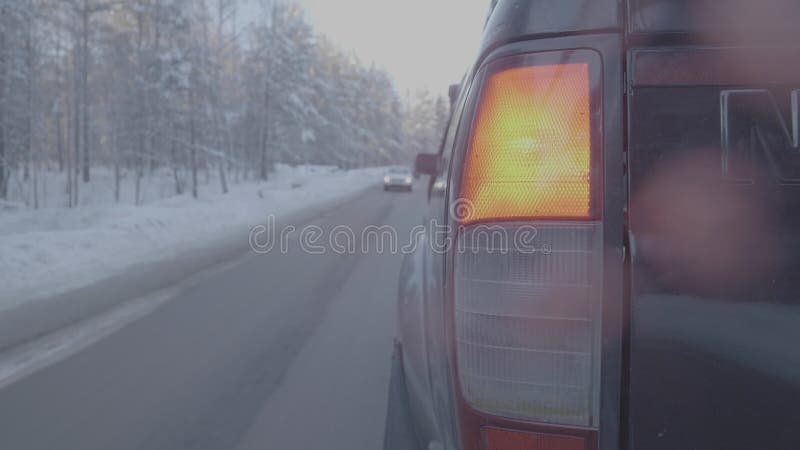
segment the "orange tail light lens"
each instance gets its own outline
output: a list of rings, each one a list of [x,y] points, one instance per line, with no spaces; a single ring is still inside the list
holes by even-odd
[[[460,197],[471,205],[470,215],[462,221],[468,223],[490,220],[567,219],[589,220],[597,217],[597,206],[592,192],[598,173],[595,161],[600,161],[593,153],[593,126],[590,63],[572,62],[504,68],[490,72],[486,80],[477,109],[461,182]]]

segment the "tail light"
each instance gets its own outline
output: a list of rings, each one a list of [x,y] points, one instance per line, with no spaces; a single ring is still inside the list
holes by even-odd
[[[484,73],[458,182],[450,205],[458,205],[457,247],[452,260],[452,305],[458,392],[462,404],[461,431],[464,448],[545,449],[593,449],[599,409],[600,309],[602,286],[602,173],[600,135],[600,56],[589,50],[576,50],[567,52],[550,52],[502,59],[489,64]]]

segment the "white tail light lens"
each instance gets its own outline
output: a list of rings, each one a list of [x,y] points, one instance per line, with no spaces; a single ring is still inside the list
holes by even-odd
[[[455,333],[459,379],[463,396],[476,409],[495,415],[554,424],[588,426],[595,425],[598,407],[596,380],[599,375],[599,303],[602,286],[599,272],[602,262],[602,223],[535,222],[522,225],[503,225],[503,238],[496,227],[472,226],[460,231],[455,259],[454,286]],[[535,238],[521,246],[514,238],[523,228],[529,234],[535,229]]]

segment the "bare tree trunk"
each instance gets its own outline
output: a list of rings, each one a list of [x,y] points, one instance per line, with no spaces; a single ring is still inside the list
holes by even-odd
[[[267,63],[266,72],[267,77],[264,82],[263,115],[261,142],[261,147],[260,176],[262,180],[266,181],[268,177],[268,173],[270,168],[269,147],[271,136],[271,91],[269,73],[271,70],[271,48],[275,41],[274,37],[277,24],[276,17],[278,14],[278,3],[273,2],[270,16],[270,23],[268,33],[268,38],[266,59]]]
[[[268,177],[269,168],[269,159],[270,123],[271,118],[270,111],[271,101],[270,94],[269,81],[265,82],[264,105],[264,114],[262,126],[261,145],[260,176],[262,180],[266,181]]]
[[[62,101],[63,97],[59,96],[56,100],[56,115],[55,119],[56,125],[56,134],[57,156],[59,172],[63,174],[64,166],[64,151],[63,108],[64,102]],[[56,85],[60,88],[62,85],[63,78],[61,62],[62,41],[59,37],[56,41],[56,72],[55,77],[56,81]]]
[[[226,175],[225,168],[225,160],[224,158],[220,160],[218,169],[219,171],[220,180],[222,192],[224,194],[228,194],[228,188]]]
[[[144,156],[145,154],[145,141],[146,137],[143,131],[138,134],[137,145],[137,154],[135,160],[136,169],[135,170],[136,174],[135,187],[135,205],[141,205],[141,180],[143,176],[144,168],[146,161]]]
[[[148,151],[148,155],[150,155],[149,162],[149,173],[152,174],[156,171],[159,165],[159,162],[156,156],[159,153],[156,151],[158,142],[158,138],[157,134],[158,130],[155,128],[149,133],[150,143]],[[156,128],[158,126],[156,123]]]
[[[111,141],[112,139],[114,166],[114,198],[116,203],[120,203],[120,186],[121,182],[120,175],[120,157],[118,145],[118,135],[116,125],[113,125],[111,130],[112,136]]]
[[[198,198],[197,162],[196,153],[196,135],[194,95],[193,87],[190,87],[190,99],[189,103],[190,107],[190,161],[192,173],[192,195],[194,199]]]
[[[142,79],[139,82],[137,105],[138,122],[137,139],[137,148],[135,162],[135,205],[140,205],[142,201],[141,184],[147,162],[146,155],[146,147],[148,135],[147,100],[147,92],[144,84],[145,72],[144,67],[145,65],[143,53],[144,37],[144,18],[142,10],[136,13],[137,33],[136,42],[137,76]]]
[[[220,144],[218,150],[224,155],[220,157],[218,170],[220,179],[222,193],[227,195],[228,191],[226,173],[226,163],[230,155],[228,146],[225,140],[225,134],[227,130],[227,122],[222,109],[225,104],[220,100],[224,92],[223,85],[223,62],[224,28],[226,4],[224,0],[218,0],[217,5],[217,58],[215,70],[216,79],[215,82],[217,90],[215,114],[217,118],[217,137],[216,141]]]
[[[38,165],[38,158],[34,158],[33,163],[33,175],[32,179],[33,185],[33,203],[34,209],[39,209],[39,179],[38,174],[39,170]]]
[[[182,195],[183,191],[183,187],[180,178],[178,170],[177,151],[177,144],[176,140],[173,140],[170,149],[170,160],[171,162],[173,179],[175,184],[175,191],[176,195]]]
[[[7,184],[6,169],[5,156],[6,152],[5,147],[5,134],[4,115],[2,110],[0,107],[0,199],[7,199]],[[0,95],[0,100],[2,100],[2,95]]]
[[[6,96],[6,88],[5,83],[7,71],[6,48],[6,31],[0,25],[0,199],[6,199],[8,188],[6,151],[6,122],[5,118]],[[0,4],[0,17],[4,17],[6,13],[6,4]]]
[[[139,206],[141,201],[141,187],[142,171],[141,166],[142,166],[141,162],[137,162],[137,165],[135,171],[135,197],[134,201],[136,206]]]
[[[70,144],[73,141],[71,132],[72,134],[76,130],[69,125],[73,122],[74,111],[73,106],[76,102],[75,97],[76,93],[74,89],[75,87],[75,83],[66,83],[72,87],[68,93],[66,112],[65,120],[67,125],[65,130],[66,144],[65,148],[66,152],[65,156],[66,170],[67,175],[65,192],[67,196],[66,206],[70,208],[73,206],[73,183],[72,179],[75,174],[73,170],[73,162],[72,155],[74,150]]]
[[[80,162],[80,154],[79,147],[75,147],[73,166],[75,172],[72,178],[73,185],[72,186],[72,192],[73,196],[72,205],[75,207],[79,206],[80,199],[79,194],[79,180],[80,168],[79,170]],[[76,133],[80,130],[76,128]]]
[[[159,97],[157,96],[148,97],[151,113],[147,116],[152,119],[152,125],[148,125],[148,130],[150,133],[151,142],[149,151],[153,156],[150,161],[150,171],[155,172],[161,161],[154,156],[159,155],[159,151],[160,138],[163,131],[162,109],[160,107]],[[161,54],[161,29],[159,20],[155,20],[153,24],[153,47],[156,54]]]
[[[33,60],[32,33],[32,19],[27,17],[25,41],[26,89],[25,95],[26,101],[25,124],[25,156],[23,164],[23,180],[27,182],[30,178],[30,166],[32,162],[32,141],[33,89],[33,77],[34,73]]]
[[[267,158],[267,143],[268,139],[267,134],[267,127],[265,122],[262,128],[260,145],[261,149],[260,154],[260,176],[261,180],[266,181],[268,177]]]
[[[5,126],[1,123],[4,121],[4,117],[2,111],[0,111],[0,199],[7,199],[8,195],[7,194],[8,178],[7,180],[5,156],[6,154],[5,145]]]
[[[80,123],[81,113],[81,106],[80,73],[79,75],[81,55],[80,39],[79,35],[75,35],[75,42],[73,72],[73,107],[72,114],[73,128],[72,132],[73,142],[73,151],[71,165],[75,172],[69,176],[71,182],[69,206],[74,208],[78,203],[78,175],[80,171],[81,131]]]
[[[117,157],[115,157],[114,168],[114,179],[115,187],[114,194],[115,202],[118,203],[120,202],[120,186],[121,182],[120,175],[120,165]]]
[[[64,155],[63,122],[63,114],[60,108],[59,108],[56,114],[56,134],[57,156],[59,172],[63,174],[64,166]]]
[[[1,123],[4,121],[4,117],[2,111],[0,111],[0,199],[7,199],[7,186],[8,184],[7,179],[6,172],[5,153],[6,155],[5,146],[5,126]]]
[[[82,14],[82,47],[81,88],[82,94],[81,98],[82,104],[82,117],[83,169],[82,167],[83,182],[87,184],[90,180],[90,156],[89,133],[89,100],[88,82],[89,60],[89,22],[90,14],[88,1],[84,0]]]
[[[182,195],[183,193],[183,189],[179,174],[178,167],[177,166],[173,166],[172,171],[175,188],[176,195]]]

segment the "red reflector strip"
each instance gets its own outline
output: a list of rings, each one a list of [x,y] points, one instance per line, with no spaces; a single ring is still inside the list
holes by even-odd
[[[488,427],[484,429],[487,446],[487,450],[588,450],[587,439],[580,437],[555,435],[515,431]]]
[[[520,220],[541,218],[589,219],[592,215],[591,101],[589,63],[573,63],[514,67],[491,74],[486,82],[477,111],[459,194],[471,207],[470,215],[463,220],[464,224],[490,220]]]

